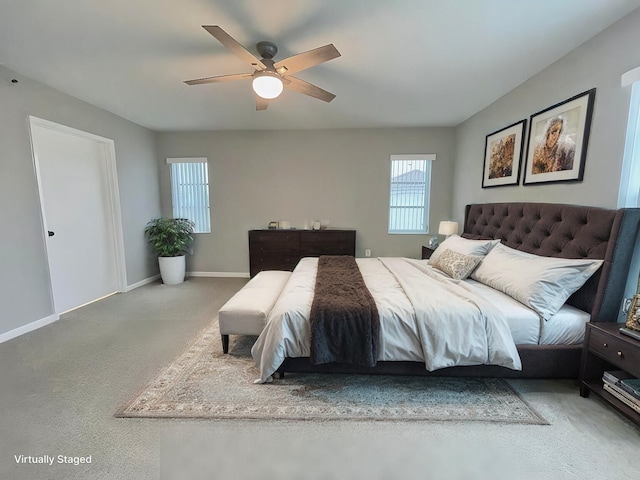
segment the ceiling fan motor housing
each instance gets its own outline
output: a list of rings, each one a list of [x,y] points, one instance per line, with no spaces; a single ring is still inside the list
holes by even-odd
[[[278,49],[274,43],[267,41],[261,41],[256,44],[256,48],[258,52],[262,57],[266,59],[270,59],[274,58],[277,53]]]

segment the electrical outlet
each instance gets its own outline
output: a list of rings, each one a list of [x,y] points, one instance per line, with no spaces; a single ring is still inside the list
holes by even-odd
[[[369,249],[365,249],[365,257],[371,257],[371,250]]]

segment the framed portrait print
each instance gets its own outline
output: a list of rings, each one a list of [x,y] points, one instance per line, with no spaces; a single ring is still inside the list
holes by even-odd
[[[595,97],[595,88],[594,88],[532,115],[530,121],[526,163],[523,185],[553,182],[572,181],[582,181],[583,177],[592,115]]]
[[[524,119],[486,136],[482,188],[510,185],[516,185],[519,183],[520,167],[524,142],[524,135],[526,119]]]

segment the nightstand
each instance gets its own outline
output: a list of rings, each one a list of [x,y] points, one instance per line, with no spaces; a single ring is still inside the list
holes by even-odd
[[[631,408],[603,389],[602,373],[606,370],[622,370],[640,379],[640,341],[619,332],[619,328],[623,327],[624,323],[591,322],[586,324],[586,329],[580,371],[580,395],[587,398],[591,391],[600,397],[618,411],[640,426],[640,415]]]
[[[422,246],[422,259],[429,259],[433,253],[434,251],[434,250],[426,246]]]

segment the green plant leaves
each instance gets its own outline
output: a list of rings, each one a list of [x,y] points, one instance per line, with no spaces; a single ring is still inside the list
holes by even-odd
[[[191,220],[182,218],[157,218],[150,221],[146,226],[144,232],[149,244],[158,256],[167,257],[179,256],[188,253],[190,247],[193,242],[193,235],[195,224]]]

